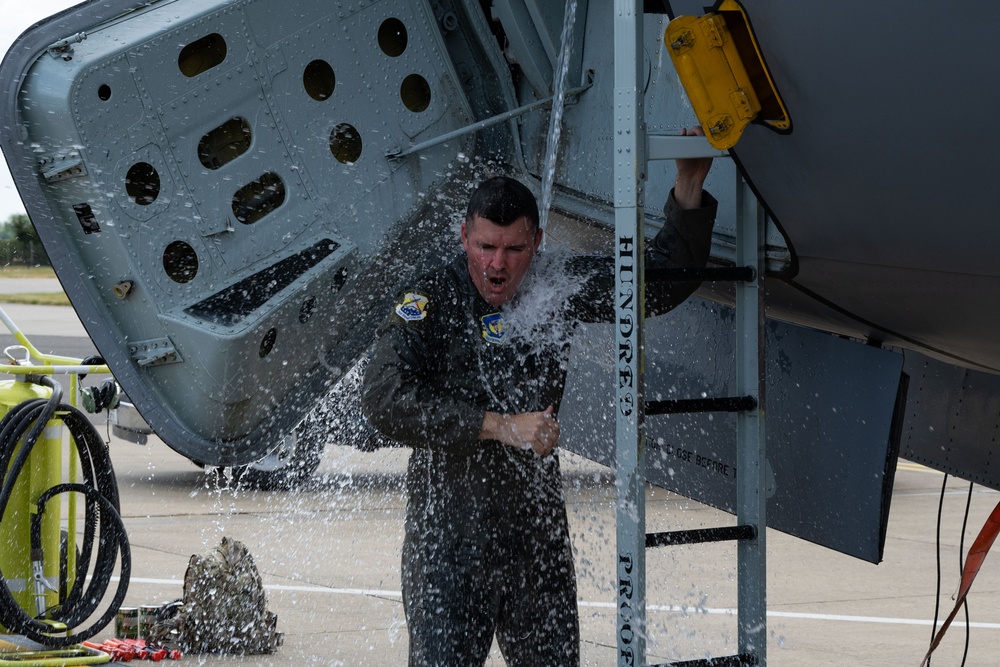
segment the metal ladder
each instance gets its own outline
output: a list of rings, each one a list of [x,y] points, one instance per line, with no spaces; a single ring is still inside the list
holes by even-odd
[[[676,272],[675,279],[736,280],[737,397],[647,403],[644,398],[643,379],[643,192],[647,160],[716,155],[707,144],[687,137],[646,137],[642,103],[643,5],[632,0],[615,0],[614,187],[616,245],[616,342],[617,346],[616,445],[617,524],[617,638],[619,667],[646,667],[646,549],[657,546],[727,540],[737,540],[738,610],[738,655],[672,663],[673,667],[766,665],[766,613],[764,385],[763,289],[765,215],[742,178],[737,186],[737,248],[735,269],[706,269],[700,272]],[[731,411],[737,413],[737,526],[646,535],[644,421],[646,415],[700,411]]]

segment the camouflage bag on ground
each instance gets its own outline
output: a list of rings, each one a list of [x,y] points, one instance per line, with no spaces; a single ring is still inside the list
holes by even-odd
[[[206,556],[192,555],[185,573],[183,601],[175,607],[176,611],[167,618],[159,620],[150,629],[150,640],[155,643],[169,643],[191,653],[218,653],[251,654],[272,653],[281,643],[281,634],[276,631],[277,617],[267,609],[267,600],[260,575],[247,548],[239,541],[223,537],[221,545],[213,553]]]

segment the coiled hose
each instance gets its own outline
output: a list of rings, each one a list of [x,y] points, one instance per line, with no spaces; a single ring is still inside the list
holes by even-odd
[[[72,588],[58,608],[46,610],[46,620],[64,624],[71,635],[55,637],[56,627],[22,610],[4,581],[0,588],[0,625],[12,632],[44,645],[56,647],[69,646],[91,637],[108,625],[115,616],[126,596],[131,568],[129,543],[119,509],[119,494],[107,446],[85,414],[72,406],[61,403],[62,387],[49,377],[32,378],[36,383],[49,387],[53,392],[49,399],[31,399],[12,408],[0,421],[0,471],[7,470],[0,493],[0,517],[4,515],[16,481],[41,433],[57,411],[75,440],[82,470],[81,482],[59,484],[42,493],[30,523],[31,559],[37,563],[43,560],[41,521],[47,503],[61,494],[78,493],[85,497],[85,527]],[[82,630],[76,629],[96,612],[108,589],[119,554],[121,567],[118,588],[108,608],[92,625]],[[87,575],[97,542],[93,572]],[[24,445],[14,456],[18,443],[23,441]]]

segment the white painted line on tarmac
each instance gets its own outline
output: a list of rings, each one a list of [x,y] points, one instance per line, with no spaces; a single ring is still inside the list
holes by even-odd
[[[401,591],[370,589],[335,588],[320,586],[287,585],[275,584],[264,584],[266,590],[333,594],[344,595],[389,597],[401,599]],[[162,585],[170,585],[183,588],[184,580],[174,579],[163,579],[131,577],[130,583]],[[116,576],[111,580],[118,580]]]
[[[782,618],[786,619],[851,622],[880,624],[932,626],[933,621],[927,620],[885,617],[774,611],[768,611],[767,616],[771,618]],[[266,584],[265,589],[275,591],[282,591],[339,595],[382,597],[401,599],[401,591],[373,589],[337,588],[317,586]],[[736,615],[737,610],[732,608],[714,608],[668,605],[647,605],[647,612],[678,613],[694,616],[701,614],[716,615]],[[129,582],[139,584],[168,585],[183,588],[183,580],[132,577]],[[617,603],[603,602],[578,601],[578,606],[588,608],[617,609]],[[969,626],[973,628],[992,629],[1000,629],[1000,623],[970,622]]]
[[[394,591],[370,589],[330,588],[326,587],[312,586],[276,585],[265,585],[265,589],[270,590],[301,592],[308,592],[363,596],[388,597],[401,599],[402,595],[400,591]]]
[[[892,497],[939,497],[942,495],[940,491],[928,491],[926,492],[904,492],[894,493]],[[968,496],[968,489],[964,490],[946,491],[944,496]],[[991,489],[987,489],[983,488],[982,490],[976,489],[972,495],[984,495],[997,494],[998,492]]]
[[[931,626],[934,621],[927,620],[866,616],[794,612],[768,611],[767,616],[773,618],[799,619],[810,620],[889,624]],[[700,614],[711,615],[737,615],[737,610],[733,608],[707,608],[671,605],[647,605],[647,612],[680,613],[691,616],[696,616]],[[609,603],[579,601],[579,607],[595,607],[613,609],[617,608],[617,604]],[[970,622],[970,627],[990,629],[1000,629],[1000,623],[994,623]]]
[[[768,611],[766,616],[771,617],[818,620],[889,624],[908,625],[932,626],[934,621],[928,620],[859,616],[854,616],[830,614],[820,614]],[[969,626],[974,628],[995,629],[1000,629],[1000,623],[969,622]],[[964,626],[964,621],[960,623],[957,619],[953,625]],[[943,619],[939,619],[938,624],[942,623]]]

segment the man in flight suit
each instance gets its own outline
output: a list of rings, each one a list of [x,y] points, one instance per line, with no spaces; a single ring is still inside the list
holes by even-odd
[[[484,664],[495,636],[509,667],[576,667],[579,663],[579,630],[574,566],[558,462],[559,408],[563,392],[572,330],[578,322],[612,322],[615,316],[614,258],[539,252],[542,237],[535,198],[523,184],[504,176],[486,180],[471,197],[461,232],[462,255],[446,267],[416,280],[401,295],[381,330],[364,382],[361,401],[365,415],[387,437],[413,448],[406,476],[408,496],[402,562],[402,593],[409,634],[409,667],[464,667]],[[702,187],[711,159],[678,160],[678,177],[665,205],[665,226],[647,246],[646,267],[703,267],[707,261],[717,203]],[[698,287],[695,282],[648,285],[646,299],[648,314],[662,313],[681,303]]]

